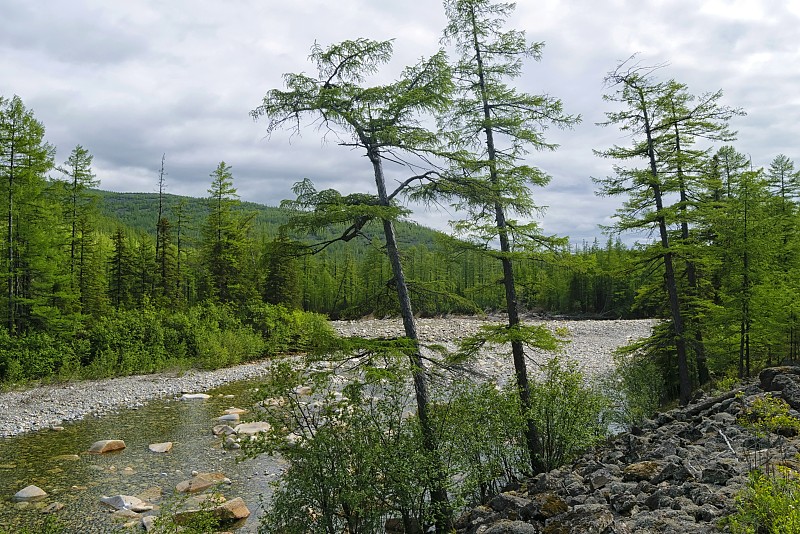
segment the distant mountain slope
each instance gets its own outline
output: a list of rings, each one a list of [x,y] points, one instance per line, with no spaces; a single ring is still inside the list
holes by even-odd
[[[154,236],[158,209],[158,193],[123,193],[99,190],[94,190],[98,200],[98,207],[103,219],[101,230],[111,233],[119,225]],[[183,201],[184,232],[191,237],[199,237],[202,225],[209,213],[207,199],[168,194],[164,194],[164,214],[174,225],[176,220],[175,208]],[[279,227],[288,222],[290,213],[280,208],[242,201],[241,206],[242,211],[255,213],[254,224],[256,232],[271,237],[277,235]],[[436,238],[441,232],[410,222],[403,221],[397,224],[398,239],[404,246],[415,246],[434,247]],[[378,224],[371,224],[364,232],[372,238],[382,241],[382,229]],[[330,236],[294,236],[302,240],[331,237]]]

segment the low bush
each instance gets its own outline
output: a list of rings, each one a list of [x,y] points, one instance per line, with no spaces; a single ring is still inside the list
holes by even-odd
[[[30,380],[40,380],[59,375],[70,375],[79,365],[79,361],[73,346],[65,341],[54,337],[44,332],[35,332],[23,334],[19,336],[11,336],[5,328],[0,328],[0,381],[7,383],[15,383]]]
[[[406,413],[413,397],[401,381],[352,382],[345,386],[343,395],[335,390],[333,374],[323,372],[310,375],[299,372],[288,364],[274,366],[269,380],[260,389],[268,400],[266,417],[273,431],[244,446],[249,454],[278,453],[289,464],[278,481],[265,514],[262,518],[259,532],[270,533],[296,532],[319,533],[341,532],[364,533],[383,532],[384,523],[389,517],[401,518],[405,524],[424,524],[430,515],[425,495],[430,486],[430,465],[421,443],[416,419]],[[301,387],[311,387],[316,402],[306,402]]]
[[[294,362],[274,365],[267,381],[260,388],[271,431],[244,445],[249,454],[279,453],[289,464],[279,480],[261,524],[261,532],[338,532],[381,533],[388,518],[410,531],[428,526],[433,522],[430,500],[434,461],[423,446],[403,344],[395,340],[373,341],[372,351],[363,346],[357,357],[352,352],[328,366],[313,358],[303,372]],[[433,427],[437,429],[439,465],[443,468],[452,505],[455,511],[484,501],[527,472],[529,460],[524,437],[526,422],[515,387],[498,390],[493,383],[475,385],[464,379],[433,390],[430,415]],[[605,435],[601,414],[605,405],[602,395],[584,383],[583,376],[574,365],[555,358],[546,365],[544,377],[532,386],[532,398],[536,399],[531,414],[539,426],[545,453],[542,461],[550,468],[568,461]],[[345,384],[331,369],[344,362],[351,367],[360,366],[359,377]],[[373,345],[383,344],[383,353]]]
[[[326,317],[320,314],[295,310],[290,310],[280,305],[272,305],[260,302],[248,305],[246,321],[263,337],[265,344],[264,351],[270,355],[291,352],[324,351],[333,344],[335,335]]]
[[[84,373],[89,379],[122,375],[151,373],[163,368],[168,358],[164,344],[164,331],[159,313],[150,306],[139,310],[116,311],[96,319],[88,330],[87,335],[90,345],[89,361],[84,362],[85,368]]]
[[[611,403],[608,416],[611,422],[621,426],[625,429],[640,423],[657,412],[663,399],[664,391],[664,383],[661,370],[652,357],[639,353],[619,353],[615,355],[615,369],[602,380],[602,386]]]
[[[609,406],[608,398],[597,388],[586,383],[584,374],[580,371],[576,362],[555,356],[544,365],[542,378],[531,382],[531,409],[530,416],[536,424],[540,436],[541,462],[546,472],[571,461],[587,449],[604,439],[608,431],[608,421],[603,417]]]
[[[759,470],[752,471],[747,487],[737,497],[738,512],[723,521],[732,534],[800,534],[800,480],[797,472],[779,466],[773,474],[766,474]]]
[[[439,440],[444,461],[451,473],[457,474],[458,482],[453,489],[457,507],[481,504],[501,491],[504,486],[513,481],[530,466],[523,432],[525,423],[515,387],[500,389],[493,383],[475,384],[469,381],[459,381],[451,385],[445,395],[445,400],[436,404],[433,415],[440,432]]]
[[[87,323],[82,331],[61,337],[42,332],[23,333],[13,336],[0,326],[0,383],[16,383],[54,378],[97,378],[157,372],[167,369],[196,367],[210,369],[233,365],[266,356],[293,351],[308,351],[332,345],[336,336],[324,316],[261,303],[247,307],[241,316],[233,306],[211,302],[207,302],[181,311],[160,310],[150,306],[132,310],[114,310]]]

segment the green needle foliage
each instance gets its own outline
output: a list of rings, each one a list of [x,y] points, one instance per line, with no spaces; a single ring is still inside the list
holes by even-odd
[[[466,212],[468,217],[455,223],[456,230],[471,239],[470,248],[488,255],[501,263],[510,342],[521,405],[526,412],[531,405],[528,375],[524,345],[551,344],[541,332],[520,328],[518,293],[514,264],[526,254],[558,245],[561,241],[544,235],[536,223],[513,220],[513,215],[529,218],[540,211],[528,187],[546,185],[550,177],[524,159],[531,150],[554,150],[556,145],[546,142],[543,133],[549,125],[565,128],[575,124],[580,118],[563,113],[560,100],[550,96],[524,93],[509,85],[508,81],[520,77],[524,59],[540,60],[543,43],[528,43],[523,32],[503,29],[514,8],[513,4],[493,3],[488,0],[446,0],[444,6],[449,21],[444,31],[443,42],[454,45],[460,56],[452,68],[456,86],[453,104],[440,117],[440,126],[451,150],[448,156],[452,166],[447,174],[420,188],[414,197],[431,202],[448,199],[457,210]],[[540,472],[537,430],[529,420],[528,442],[532,469]],[[499,241],[499,252],[488,244]],[[516,334],[534,334],[522,338]],[[487,330],[482,333],[497,335]]]
[[[313,228],[338,224],[345,228],[339,240],[347,241],[358,235],[369,220],[376,219],[381,223],[406,336],[413,345],[418,345],[415,320],[396,236],[394,221],[402,211],[395,206],[396,197],[412,183],[424,178],[427,174],[412,176],[390,193],[387,189],[384,167],[386,161],[405,161],[409,157],[423,157],[435,151],[438,145],[437,134],[425,128],[422,122],[428,113],[444,111],[453,85],[443,51],[405,69],[398,80],[387,85],[363,86],[364,82],[392,57],[392,42],[358,39],[324,47],[314,44],[309,58],[316,64],[318,74],[315,78],[304,74],[285,74],[284,79],[287,90],[270,89],[259,107],[252,111],[253,118],[269,118],[268,133],[284,126],[299,132],[301,119],[309,115],[323,127],[336,129],[349,139],[340,144],[363,150],[371,165],[377,194],[361,193],[344,196],[332,190],[317,192],[309,182],[300,182],[296,188],[298,200],[291,206],[309,211],[299,214],[301,223]],[[430,393],[424,361],[418,347],[408,354],[417,405],[418,420],[425,447],[433,466],[433,478],[438,481],[429,496],[436,514],[436,531],[444,532],[450,529],[452,518],[443,473],[439,465],[436,437],[429,420]]]
[[[653,73],[659,68],[645,67],[628,61],[621,64],[606,77],[606,84],[614,91],[603,98],[622,106],[622,111],[606,112],[608,120],[601,125],[616,125],[633,138],[629,146],[615,146],[604,151],[596,151],[597,155],[622,162],[614,165],[615,176],[594,180],[601,186],[598,194],[625,197],[624,206],[617,211],[613,231],[649,230],[656,232],[658,239],[646,248],[648,268],[663,273],[662,297],[668,305],[671,331],[659,330],[659,335],[666,333],[665,344],[673,345],[677,363],[679,398],[682,404],[688,403],[693,388],[697,382],[706,383],[709,377],[703,341],[697,274],[697,249],[692,246],[689,229],[697,210],[688,199],[693,196],[694,183],[703,177],[697,174],[706,170],[705,161],[710,150],[698,150],[692,146],[696,138],[712,141],[727,141],[734,138],[726,123],[741,111],[721,106],[718,102],[722,92],[705,95],[697,99],[686,91],[686,87],[672,80],[665,82],[656,80]],[[685,266],[688,288],[682,284],[681,263]],[[676,194],[677,202],[669,204]]]

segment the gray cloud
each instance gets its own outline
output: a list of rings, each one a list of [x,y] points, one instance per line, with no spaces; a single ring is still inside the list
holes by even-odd
[[[161,154],[166,152],[169,192],[204,196],[210,180],[208,176],[222,159],[231,165],[241,198],[273,205],[290,196],[293,182],[311,177],[320,188],[335,187],[347,192],[372,188],[370,168],[360,154],[337,145],[337,140],[309,127],[297,138],[281,132],[265,139],[265,123],[255,123],[247,116],[268,89],[281,87],[283,72],[314,72],[306,57],[313,41],[328,44],[353,37],[395,38],[395,58],[374,80],[379,84],[395,78],[403,67],[437,51],[445,17],[439,2],[416,0],[373,2],[365,0],[282,2],[275,0],[195,0],[108,2],[93,0],[6,1],[0,27],[0,96],[20,95],[47,128],[47,138],[58,147],[59,162],[80,142],[95,155],[95,171],[107,190],[154,191]],[[739,132],[738,150],[751,154],[756,165],[766,165],[779,152],[798,158],[795,140],[800,117],[796,87],[800,86],[800,49],[796,37],[800,12],[787,2],[737,0],[645,2],[630,0],[543,1],[519,3],[512,25],[526,31],[529,39],[546,42],[542,62],[528,64],[517,87],[530,93],[548,93],[563,99],[565,111],[583,116],[583,122],[571,131],[548,130],[547,139],[560,145],[556,152],[531,153],[529,160],[552,176],[551,185],[533,192],[538,202],[548,207],[541,223],[547,232],[570,235],[574,243],[600,236],[597,224],[607,224],[620,200],[595,197],[591,178],[611,174],[611,162],[595,157],[591,151],[627,141],[615,128],[597,128],[610,104],[602,100],[604,75],[636,51],[647,64],[669,63],[660,75],[686,83],[695,94],[724,89],[724,104],[744,108],[748,115],[732,123]],[[442,228],[456,213],[419,208],[416,217],[424,224]],[[404,175],[391,169],[394,179]]]

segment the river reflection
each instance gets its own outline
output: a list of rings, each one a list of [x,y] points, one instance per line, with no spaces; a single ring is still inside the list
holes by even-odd
[[[63,431],[43,431],[0,439],[0,532],[16,533],[26,526],[32,532],[37,532],[45,518],[40,509],[54,502],[62,503],[65,507],[54,514],[68,532],[94,533],[123,531],[123,522],[112,517],[109,509],[99,501],[101,497],[119,494],[136,495],[156,487],[163,488],[164,497],[157,504],[162,503],[173,495],[176,484],[190,477],[192,471],[225,473],[233,482],[220,488],[226,498],[242,497],[253,514],[237,532],[256,532],[261,509],[261,499],[270,493],[269,483],[280,469],[272,458],[264,456],[239,462],[241,455],[238,451],[224,451],[221,446],[221,439],[213,436],[211,430],[224,410],[232,406],[250,409],[257,382],[240,382],[226,385],[208,392],[214,396],[206,400],[160,400],[151,402],[141,408],[65,424]],[[15,492],[31,484],[37,485],[48,493],[48,498],[32,506],[10,501]],[[128,447],[120,452],[97,455],[84,453],[92,443],[104,439],[123,439]],[[173,451],[163,454],[150,453],[147,445],[167,441],[174,442]]]

